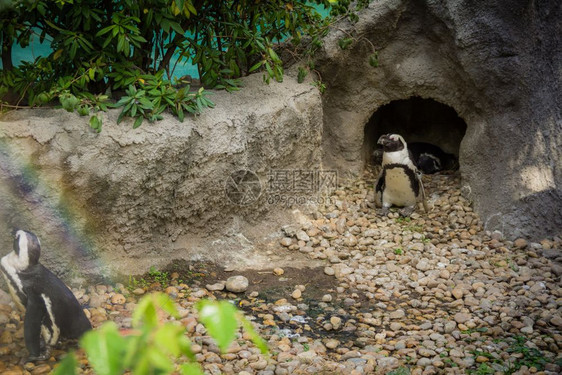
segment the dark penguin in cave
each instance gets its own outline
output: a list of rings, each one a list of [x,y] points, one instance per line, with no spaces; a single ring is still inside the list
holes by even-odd
[[[445,152],[438,146],[424,142],[411,142],[407,145],[410,158],[416,167],[424,174],[431,174],[447,170],[454,170],[458,169],[458,162],[456,156]],[[376,148],[371,155],[371,161],[373,165],[381,165],[384,151],[382,148]]]
[[[411,157],[406,143],[401,135],[395,134],[387,134],[379,137],[378,144],[383,147],[382,164],[382,170],[377,181],[375,190],[376,204],[382,208],[382,214],[385,215],[392,206],[404,207],[400,212],[404,216],[408,216],[413,212],[418,201],[422,200],[426,213],[428,210],[421,178],[421,174],[418,170]]]
[[[39,262],[41,248],[39,240],[33,233],[18,229],[15,233],[13,244],[13,251],[1,258],[0,267],[7,283],[9,291],[15,303],[21,311],[25,313],[24,324],[24,339],[29,355],[28,361],[45,360],[49,358],[49,346],[55,345],[60,338],[69,339],[77,339],[87,331],[91,329],[91,324],[71,290],[56,276]],[[45,345],[42,349],[41,338]]]
[[[409,142],[408,146],[411,156],[419,170],[420,170],[425,174],[431,174],[445,170],[453,170],[458,169],[458,163],[456,158],[454,155],[444,152],[439,146],[424,142]]]

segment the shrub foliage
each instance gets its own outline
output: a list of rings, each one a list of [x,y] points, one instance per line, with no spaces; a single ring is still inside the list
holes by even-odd
[[[357,17],[349,0],[282,1],[276,0],[226,0],[216,1],[194,0],[0,0],[0,33],[3,68],[0,72],[0,98],[14,106],[36,106],[58,100],[65,109],[78,112],[83,115],[105,109],[113,94],[125,91],[126,100],[119,100],[116,105],[123,108],[123,115],[135,117],[134,125],[139,126],[144,118],[152,121],[160,118],[163,111],[169,109],[182,120],[185,112],[196,113],[212,105],[203,90],[190,93],[190,76],[178,81],[172,80],[176,66],[187,61],[197,66],[201,85],[206,88],[236,90],[239,85],[238,78],[257,70],[263,70],[265,80],[283,80],[283,66],[275,47],[281,41],[287,39],[298,46],[305,38],[310,46],[318,46],[329,25],[338,17]],[[16,66],[12,62],[12,45],[28,46],[33,37],[50,43],[53,53]],[[330,9],[332,17],[322,17],[312,5],[322,5]],[[96,129],[101,129],[101,117],[93,116],[89,123]],[[364,0],[356,2],[360,8],[369,2]]]

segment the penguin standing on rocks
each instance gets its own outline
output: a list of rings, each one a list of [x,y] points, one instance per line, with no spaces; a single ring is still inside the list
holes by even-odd
[[[408,216],[413,212],[418,201],[422,200],[425,212],[429,212],[421,179],[421,174],[416,167],[408,150],[407,145],[402,136],[395,134],[387,134],[381,136],[377,143],[382,146],[383,150],[382,163],[382,170],[377,181],[375,191],[375,201],[378,206],[383,208],[381,214],[386,215],[391,206],[405,207],[399,212],[404,216]]]
[[[17,230],[15,234],[12,251],[1,259],[0,268],[6,280],[9,291],[17,307],[25,313],[24,324],[24,340],[29,353],[28,361],[45,360],[49,358],[49,346],[55,345],[60,338],[71,339],[78,339],[82,334],[91,329],[91,324],[79,303],[69,288],[49,270],[39,263],[41,249],[39,240],[33,233],[21,230]],[[41,337],[44,341],[46,348],[41,348]]]

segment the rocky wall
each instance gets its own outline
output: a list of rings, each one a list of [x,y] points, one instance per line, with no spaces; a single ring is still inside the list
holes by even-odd
[[[253,253],[255,242],[269,233],[263,227],[272,226],[271,231],[277,231],[284,220],[276,221],[288,211],[268,203],[264,194],[268,171],[279,169],[319,169],[321,160],[322,112],[318,90],[308,84],[299,84],[289,76],[281,83],[263,84],[261,74],[244,79],[244,89],[234,94],[215,92],[209,97],[217,105],[199,116],[186,118],[183,123],[170,116],[154,124],[146,123],[134,130],[130,120],[116,124],[118,110],[111,110],[103,114],[103,130],[98,135],[88,127],[88,118],[59,109],[22,110],[3,114],[0,120],[0,243],[3,255],[11,249],[11,230],[15,227],[34,231],[43,243],[43,262],[62,275],[75,269],[92,274],[110,274],[115,270],[125,273],[142,274],[152,265],[163,265],[175,258],[217,260],[224,264],[238,261],[249,266],[261,256]],[[244,205],[235,204],[225,193],[225,186],[232,173],[238,170],[251,170],[259,177],[262,193],[257,201]]]
[[[560,36],[562,9],[558,1],[495,0],[490,2],[414,0],[373,1],[361,14],[358,23],[341,25],[326,38],[324,51],[315,63],[328,88],[323,96],[324,116],[324,133],[323,144],[325,165],[356,175],[363,169],[365,159],[361,152],[364,139],[364,126],[379,108],[394,101],[418,97],[432,99],[453,108],[468,126],[460,147],[460,169],[463,179],[463,190],[470,198],[488,230],[498,230],[510,237],[540,238],[562,233],[562,99],[560,90],[562,51]],[[338,40],[352,36],[356,41],[344,51],[339,47]],[[371,67],[368,57],[377,53],[378,67]]]

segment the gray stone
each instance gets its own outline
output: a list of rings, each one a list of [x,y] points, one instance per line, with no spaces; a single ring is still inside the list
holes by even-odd
[[[454,315],[454,320],[458,323],[465,323],[473,317],[469,314],[460,312]]]
[[[428,260],[424,258],[423,258],[419,260],[419,261],[416,265],[416,269],[420,270],[421,271],[426,271],[432,268]]]
[[[212,284],[207,284],[205,288],[211,291],[220,291],[224,289],[225,287],[225,283],[223,282],[220,282]]]
[[[393,357],[385,357],[381,358],[378,358],[377,361],[377,365],[382,368],[392,368],[397,366],[398,364],[398,359]]]
[[[246,291],[249,285],[249,282],[247,278],[243,276],[239,275],[238,276],[234,276],[230,277],[226,280],[226,289],[231,292],[238,293]]]
[[[451,333],[456,329],[457,325],[455,321],[447,321],[445,324],[444,328],[444,332],[447,333]]]
[[[389,318],[392,319],[401,319],[405,317],[405,313],[403,310],[399,309],[400,310],[393,311],[389,313]]]
[[[304,231],[300,230],[301,231],[297,231],[296,236],[298,240],[300,240],[305,241],[305,242],[310,240],[310,237]]]

